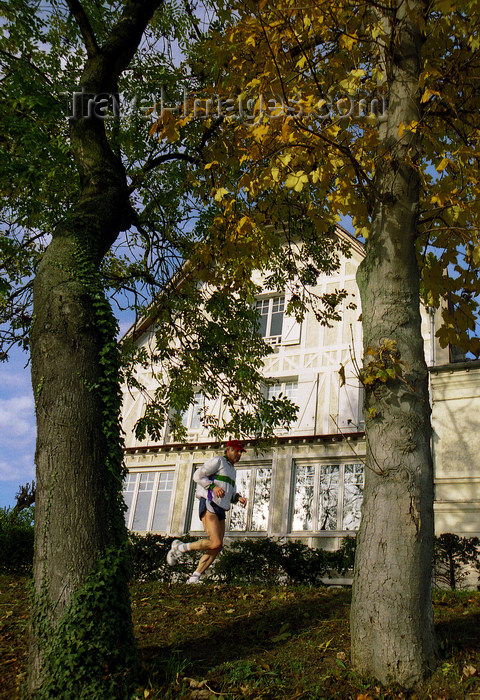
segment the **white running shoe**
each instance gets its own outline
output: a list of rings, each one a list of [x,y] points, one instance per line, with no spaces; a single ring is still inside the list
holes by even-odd
[[[182,555],[182,553],[178,551],[179,546],[182,544],[182,540],[175,539],[172,543],[171,547],[167,555],[166,559],[169,566],[173,566],[178,563]]]
[[[201,574],[199,575],[194,573],[194,574],[189,577],[189,579],[187,579],[186,584],[192,584],[196,585],[197,584],[201,584],[202,582]]]

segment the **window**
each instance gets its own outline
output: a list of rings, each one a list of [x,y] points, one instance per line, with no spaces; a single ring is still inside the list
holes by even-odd
[[[181,419],[182,424],[189,430],[193,431],[202,429],[201,415],[204,405],[204,396],[200,391],[194,394],[194,403],[188,407],[188,409],[182,414]]]
[[[295,471],[293,508],[291,524],[291,531],[336,531],[357,530],[360,522],[360,510],[363,493],[363,465],[358,463],[348,464],[296,464]]]
[[[259,333],[263,338],[280,343],[282,335],[285,301],[285,296],[278,296],[257,301],[256,305],[256,309],[259,315]]]
[[[137,532],[158,531],[167,531],[174,477],[174,471],[159,471],[157,472],[129,473],[125,479],[123,494],[127,509],[125,516],[127,527]]]
[[[360,511],[362,502],[363,494],[364,475],[363,464],[349,464],[344,466],[344,480],[343,503],[343,530],[354,530],[358,529],[360,521]]]
[[[347,376],[346,381],[339,389],[337,425],[340,432],[347,432],[364,430],[363,407],[363,389],[356,377]]]
[[[272,467],[238,468],[236,472],[236,491],[248,499],[247,508],[243,508],[239,505],[232,506],[227,517],[226,530],[232,532],[242,532],[247,531],[264,532],[268,530],[272,474]],[[197,484],[193,483],[191,495],[190,518],[190,531],[195,532],[203,530],[203,526],[198,516],[198,499],[194,498]]]
[[[298,381],[291,381],[283,381],[268,385],[267,390],[267,398],[270,400],[274,398],[277,398],[281,395],[288,398],[295,404],[297,400],[298,388]]]
[[[127,507],[127,511],[125,513],[125,520],[128,527],[129,520],[131,511],[131,507],[133,498],[135,491],[138,474],[129,473],[126,477],[124,484],[123,493],[124,502]]]
[[[237,468],[236,485],[237,491],[248,499],[247,507],[236,506],[230,510],[229,520],[227,522],[227,529],[232,532],[252,531],[261,532],[266,532],[268,528],[272,475],[272,467],[263,467],[259,468]]]

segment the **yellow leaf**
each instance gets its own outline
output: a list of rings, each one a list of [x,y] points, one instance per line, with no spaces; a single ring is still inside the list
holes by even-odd
[[[463,669],[463,675],[467,676],[467,677],[475,675],[477,672],[477,670],[473,665],[469,664],[470,665],[465,665]]]
[[[285,154],[284,154],[279,157],[278,160],[281,164],[285,166],[288,165],[292,158],[292,155],[289,153]]]
[[[269,133],[270,129],[268,124],[261,124],[255,127],[254,126],[253,132],[255,136],[258,140],[260,140]]]
[[[308,181],[308,175],[303,171],[298,171],[295,173],[291,173],[287,178],[285,182],[285,186],[289,188],[293,188],[296,192],[300,192],[303,188],[303,187]]]
[[[238,231],[244,234],[247,234],[252,231],[253,227],[253,223],[252,221],[248,216],[244,215],[240,220],[238,223],[237,228]]]
[[[304,55],[303,54],[297,62],[296,65],[300,70],[304,68],[307,62],[307,57]]]
[[[275,167],[271,169],[271,175],[272,179],[276,182],[278,182],[280,177],[280,169],[276,167]]]
[[[357,89],[359,80],[365,75],[365,71],[362,69],[356,69],[351,71],[347,78],[343,80],[339,81],[339,85],[343,90],[349,94],[351,94]]]
[[[214,165],[218,165],[219,164],[218,161],[213,161],[211,162],[206,164],[204,168],[206,170],[207,170],[211,169]]]
[[[437,172],[442,172],[447,166],[451,161],[447,158],[443,158],[442,160],[436,168]]]
[[[384,35],[384,29],[381,23],[377,23],[372,29],[371,31],[371,35],[374,40],[378,38],[380,35]]]
[[[349,51],[350,51],[358,39],[354,36],[342,35],[340,39],[340,44]]]
[[[284,120],[282,127],[282,137],[285,142],[286,140],[287,142],[290,131],[290,118],[288,118]]]
[[[428,101],[430,97],[435,96],[440,96],[440,92],[427,88],[424,92],[423,96],[422,94],[421,102],[424,103]]]
[[[220,188],[216,190],[215,189],[214,199],[215,201],[220,202],[227,193],[228,195],[228,190],[225,188]]]
[[[365,238],[366,239],[368,238],[370,230],[368,227],[364,226],[365,227],[357,228],[355,229],[356,236]]]

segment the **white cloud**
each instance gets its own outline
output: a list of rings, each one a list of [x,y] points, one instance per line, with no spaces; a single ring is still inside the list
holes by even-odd
[[[0,399],[0,432],[2,436],[2,442],[7,445],[11,445],[21,440],[22,442],[31,441],[35,438],[35,422],[33,397],[30,395],[23,395],[19,396],[13,396],[7,399]]]
[[[15,496],[19,485],[32,481],[35,477],[34,455],[35,449],[35,423],[33,401],[32,397],[24,395],[7,399],[0,399],[0,437],[1,441],[0,450],[0,506],[12,505],[15,501]]]
[[[35,478],[35,471],[33,457],[33,453],[17,454],[12,457],[10,461],[0,460],[0,481],[15,481],[18,485],[30,482]]]
[[[6,390],[27,391],[31,390],[31,382],[29,369],[28,369],[2,373],[1,382],[1,389],[4,393]]]

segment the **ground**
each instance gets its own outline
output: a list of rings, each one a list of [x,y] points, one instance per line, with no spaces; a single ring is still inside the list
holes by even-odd
[[[142,676],[137,698],[237,700],[241,698],[284,700],[390,700],[407,698],[411,700],[480,700],[480,592],[435,593],[434,606],[439,643],[439,665],[433,676],[408,694],[395,687],[384,687],[373,681],[359,677],[350,667],[348,622],[350,591],[296,587],[242,587],[230,585],[170,586],[149,582],[132,585],[132,600],[136,633],[142,660]],[[2,575],[0,581],[0,695],[3,700],[19,700],[25,677],[27,638],[29,581],[25,578]]]

